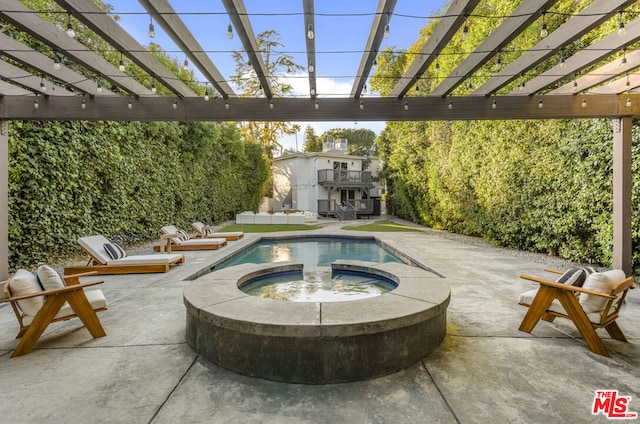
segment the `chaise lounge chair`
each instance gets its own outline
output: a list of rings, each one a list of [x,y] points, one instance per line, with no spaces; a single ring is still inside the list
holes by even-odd
[[[166,249],[169,254],[172,250],[181,251],[206,250],[216,250],[226,245],[228,241],[224,238],[192,239],[185,231],[179,230],[174,226],[165,226],[161,228],[160,245],[154,246],[154,250],[162,252]]]
[[[103,281],[95,281],[87,283],[79,283],[79,277],[96,274],[95,272],[65,276],[63,280],[52,268],[45,265],[38,266],[37,276],[26,270],[20,269],[3,285],[4,297],[4,302],[10,302],[20,327],[18,334],[16,338],[21,339],[11,356],[15,357],[28,354],[50,323],[69,320],[73,318],[79,318],[94,338],[107,336],[95,312],[107,310],[107,303],[103,293],[99,290],[84,291],[85,287],[103,283]]]
[[[595,330],[603,327],[613,339],[628,342],[616,321],[628,291],[634,288],[634,277],[626,277],[622,270],[612,270],[604,272],[597,272],[587,275],[582,286],[576,285],[571,281],[563,281],[562,277],[554,282],[542,278],[524,275],[520,277],[540,284],[540,288],[521,293],[518,304],[529,307],[518,330],[530,333],[541,319],[551,323],[556,317],[571,319],[593,353],[605,356],[609,356],[608,352]],[[571,270],[566,273],[551,271],[560,274],[567,275]]]
[[[118,246],[112,243],[102,235],[94,235],[96,236],[80,237],[78,242],[83,250],[89,254],[90,258],[88,264],[84,266],[71,266],[64,269],[64,274],[74,274],[92,271],[97,271],[98,274],[116,274],[149,273],[167,272],[172,267],[185,262],[185,257],[181,254],[155,254],[135,255],[127,256],[125,252]],[[120,254],[115,254],[107,252],[107,247],[111,250],[121,250]]]
[[[216,232],[211,226],[207,226],[201,222],[196,222],[191,225],[198,231],[196,237],[207,238],[224,238],[229,241],[238,240],[244,236],[244,233],[240,231],[236,232]]]

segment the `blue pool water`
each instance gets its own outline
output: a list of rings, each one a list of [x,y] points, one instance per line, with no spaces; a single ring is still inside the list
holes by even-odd
[[[320,267],[328,267],[338,259],[368,261],[381,263],[386,262],[397,262],[404,263],[404,261],[377,243],[374,239],[350,238],[316,238],[297,238],[270,240],[264,239],[218,264],[212,270],[217,270],[231,266],[247,263],[267,263],[287,261],[299,261],[303,263],[306,271]]]

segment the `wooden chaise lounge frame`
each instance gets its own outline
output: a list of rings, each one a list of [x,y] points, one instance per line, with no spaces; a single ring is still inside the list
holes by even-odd
[[[205,238],[217,237],[224,238],[229,241],[234,241],[238,240],[244,236],[244,233],[240,231],[236,232],[227,232],[229,233],[221,232],[209,232],[210,230],[214,230],[214,227],[206,225],[201,222],[196,222],[192,224],[193,228],[197,230],[196,237]]]
[[[164,262],[158,262],[127,264],[108,264],[103,262],[84,246],[81,243],[80,246],[90,257],[87,265],[81,266],[72,266],[64,268],[64,274],[74,274],[94,271],[102,275],[124,274],[147,273],[161,273],[169,271],[173,267],[185,262],[184,256],[176,254],[175,257]],[[129,256],[129,258],[135,258],[135,256]]]
[[[103,281],[96,281],[84,283],[79,282],[80,277],[98,274],[94,272],[88,272],[63,277],[67,286],[12,298],[10,288],[11,278],[3,284],[4,297],[3,302],[10,302],[20,327],[17,337],[21,339],[11,357],[15,357],[28,354],[50,323],[69,320],[78,317],[94,338],[107,336],[95,312],[106,311],[108,307],[93,309],[84,292],[83,288],[103,283]],[[17,303],[17,301],[30,298],[44,296],[45,300],[43,305],[29,325],[24,325],[22,314]],[[57,318],[55,316],[65,303],[69,303],[75,314]]]
[[[540,288],[530,305],[519,303],[529,308],[519,328],[523,332],[530,333],[540,320],[551,322],[557,317],[571,319],[593,353],[609,357],[608,352],[595,330],[603,327],[612,338],[621,341],[627,342],[626,338],[616,322],[628,291],[634,288],[634,277],[625,278],[614,285],[608,294],[564,284],[537,277],[520,274],[520,278],[540,283]],[[582,308],[577,297],[580,293],[584,293],[608,299],[606,306],[600,314],[600,322],[591,322]],[[567,314],[563,314],[548,310],[554,299],[558,299]],[[558,274],[562,274],[562,271],[544,270]]]

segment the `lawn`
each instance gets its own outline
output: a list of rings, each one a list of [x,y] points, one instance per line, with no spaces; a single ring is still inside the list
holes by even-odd
[[[345,226],[341,228],[347,230],[351,230],[373,232],[416,232],[421,230],[415,228],[400,224],[394,222],[389,220],[374,221],[376,222],[361,225],[351,226]]]

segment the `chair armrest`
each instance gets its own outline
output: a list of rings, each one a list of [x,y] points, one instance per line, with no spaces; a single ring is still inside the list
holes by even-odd
[[[565,272],[558,270],[548,269],[544,269],[545,272],[553,273],[556,274],[561,275]]]
[[[81,290],[87,287],[103,283],[105,281],[96,281],[92,282],[84,283],[52,289],[20,296],[7,298],[2,301],[4,302],[10,302],[41,296],[55,296],[63,293]]]
[[[80,283],[79,280],[80,277],[90,276],[92,275],[96,275],[99,273],[96,271],[89,271],[87,272],[81,273],[64,276],[63,277],[67,286],[76,285]]]
[[[586,289],[577,286],[573,286],[547,280],[537,277],[525,275],[520,275],[520,278],[536,282],[540,284],[564,290],[575,292],[588,294],[602,297],[610,299],[615,299],[616,297],[609,294]]]

